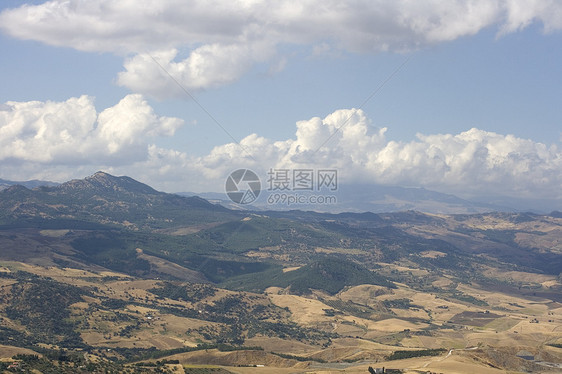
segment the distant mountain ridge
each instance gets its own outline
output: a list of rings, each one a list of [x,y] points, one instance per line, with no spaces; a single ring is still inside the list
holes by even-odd
[[[546,214],[554,210],[562,210],[562,201],[537,198],[513,198],[502,196],[492,196],[475,199],[464,199],[452,194],[443,193],[423,188],[376,185],[340,185],[337,191],[328,193],[323,190],[322,194],[336,196],[337,204],[304,204],[292,205],[267,203],[267,197],[276,191],[262,191],[258,199],[251,204],[241,205],[232,202],[224,192],[180,192],[176,194],[185,197],[198,197],[215,205],[220,205],[231,210],[260,211],[277,210],[284,211],[298,209],[337,214],[347,212],[360,213],[364,212],[383,213],[413,210],[436,214],[471,214],[500,211],[505,212],[531,212],[541,214]],[[120,193],[132,196],[136,194],[156,195],[164,193],[127,176],[115,176],[102,172],[97,172],[91,176],[62,183],[38,180],[22,181],[13,181],[0,179],[0,192],[17,184],[28,189],[61,187],[60,191],[72,194],[72,190],[80,190],[82,194],[88,191],[95,194],[110,193],[114,195]],[[319,194],[317,191],[298,191],[299,195]]]
[[[42,186],[53,187],[59,185],[59,183],[48,181],[37,180],[23,181],[14,181],[2,179],[0,177],[0,190],[16,185],[21,185],[29,189],[31,189]]]
[[[342,185],[332,193],[337,199],[337,204],[313,205],[302,205],[267,204],[267,198],[272,191],[262,191],[258,200],[252,204],[238,205],[229,200],[225,193],[188,193],[170,194],[158,191],[147,185],[127,176],[115,176],[101,171],[82,179],[76,179],[60,184],[42,181],[14,182],[1,180],[0,186],[0,224],[9,222],[41,219],[47,222],[51,219],[66,219],[74,221],[116,225],[136,229],[144,228],[163,229],[228,220],[244,211],[269,212],[273,211],[286,212],[298,210],[338,214],[346,213],[350,214],[367,212],[384,213],[415,211],[437,214],[473,214],[499,211],[504,212],[529,211],[541,213],[547,213],[558,208],[556,204],[532,209],[516,209],[522,206],[500,205],[489,203],[480,203],[421,188],[372,185]],[[307,192],[299,191],[302,196]]]
[[[101,171],[83,179],[72,180],[53,187],[41,186],[29,189],[21,185],[14,185],[0,191],[0,223],[11,224],[40,220],[46,223],[64,220],[72,221],[75,226],[81,222],[108,224],[135,229],[158,229],[226,220],[232,218],[232,213],[228,209],[211,203],[199,197],[187,197],[159,192],[147,185],[125,176],[117,177]]]
[[[198,196],[218,203],[230,209],[261,210],[310,210],[329,213],[342,213],[346,212],[361,213],[365,212],[382,213],[413,210],[437,214],[470,214],[496,211],[513,212],[520,210],[507,205],[473,201],[464,199],[451,194],[447,194],[421,188],[375,185],[340,185],[337,191],[329,192],[322,191],[322,195],[332,195],[336,197],[338,204],[296,204],[292,205],[282,204],[268,204],[267,196],[277,193],[293,194],[293,191],[263,191],[254,203],[246,205],[238,205],[229,200],[226,193],[194,193],[190,192],[178,193],[183,196]],[[298,191],[298,195],[318,195],[318,191]]]

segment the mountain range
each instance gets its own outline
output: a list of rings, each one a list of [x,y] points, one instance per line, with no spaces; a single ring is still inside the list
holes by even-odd
[[[237,204],[228,199],[226,193],[195,193],[189,192],[177,193],[183,196],[199,196],[232,209],[257,210],[311,210],[332,213],[355,212],[366,212],[381,213],[414,210],[437,214],[467,214],[500,211],[506,212],[527,211],[538,213],[544,213],[552,210],[552,204],[536,204],[534,199],[521,204],[517,200],[492,202],[488,203],[463,199],[451,194],[446,194],[421,188],[414,188],[395,186],[369,185],[340,185],[337,191],[322,194],[335,197],[336,203],[316,204],[289,204],[280,202],[272,203],[268,201],[268,197],[283,192],[269,191],[263,191],[254,203],[246,205]],[[318,196],[316,192],[298,191],[299,196]]]
[[[397,212],[317,212],[310,210],[233,210],[198,197],[164,193],[131,178],[99,172],[91,176],[53,186],[26,187],[14,184],[0,192],[0,356],[33,372],[74,373],[97,372],[204,372],[237,373],[259,371],[264,364],[273,372],[319,372],[366,373],[370,366],[392,368],[394,373],[435,372],[508,372],[555,372],[562,361],[560,330],[562,323],[562,213],[496,212],[448,215],[408,210]],[[404,199],[445,199],[450,205],[460,204],[456,197],[435,195],[428,190],[380,190],[380,195],[395,193]],[[8,370],[7,360],[0,360],[0,370]]]
[[[198,197],[182,197],[157,191],[147,185],[125,176],[118,177],[102,172],[98,172],[93,175],[80,180],[72,180],[52,187],[42,186],[29,189],[21,185],[14,185],[0,191],[0,223],[11,224],[18,222],[31,222],[39,218],[45,222],[61,220],[73,221],[73,225],[79,225],[84,222],[94,222],[102,224],[111,224],[135,229],[148,228],[161,228],[198,223],[209,223],[233,215],[228,210]]]
[[[440,249],[451,255],[447,258],[459,264],[463,256],[473,256],[473,249],[487,243],[486,256],[502,262],[511,256],[510,263],[532,268],[536,271],[556,272],[557,267],[562,268],[555,249],[534,252],[532,258],[519,243],[520,238],[508,227],[491,235],[483,229],[463,226],[462,222],[478,219],[507,220],[513,223],[536,222],[537,227],[557,219],[559,213],[555,212],[548,216],[525,213],[492,213],[446,216],[418,212],[413,210],[384,213],[327,213],[298,210],[265,210],[255,211],[231,210],[196,196],[187,197],[157,191],[151,187],[126,176],[117,177],[103,172],[98,172],[81,180],[72,180],[53,187],[41,186],[30,189],[17,184],[0,191],[0,225],[5,228],[36,227],[55,229],[84,229],[125,230],[123,237],[135,232],[157,233],[192,236],[183,240],[197,242],[197,248],[237,253],[267,246],[331,246],[336,246],[338,241],[361,247],[396,243],[393,252],[395,256],[407,256],[413,244],[418,252],[425,248]],[[525,231],[526,238],[543,236],[542,242],[553,233]],[[449,196],[450,201],[457,202],[456,198]],[[471,261],[480,262],[474,256]],[[434,196],[430,191],[424,195]],[[512,256],[518,252],[522,257]]]
[[[377,185],[340,185],[338,189],[328,194],[335,197],[337,203],[327,204],[298,204],[274,203],[268,202],[267,197],[272,195],[276,191],[262,191],[261,195],[253,204],[243,205],[232,202],[224,192],[178,192],[177,195],[190,197],[197,196],[230,209],[239,210],[291,210],[295,209],[308,210],[331,213],[354,212],[372,212],[377,213],[413,210],[437,214],[467,214],[491,212],[531,212],[539,214],[548,213],[555,210],[562,210],[562,202],[558,200],[535,198],[519,198],[499,195],[489,196],[483,195],[478,198],[464,199],[457,196],[421,188]],[[36,180],[18,182],[0,179],[0,190],[16,185],[20,185],[30,189],[41,187],[57,187],[60,183]],[[318,195],[313,192],[299,191],[299,195],[305,196]]]

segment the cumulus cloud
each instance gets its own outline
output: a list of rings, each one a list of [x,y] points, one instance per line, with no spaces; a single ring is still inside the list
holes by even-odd
[[[138,54],[124,62],[125,71],[118,74],[117,83],[136,92],[142,92],[160,99],[182,95],[184,88],[190,91],[210,88],[230,83],[236,80],[256,62],[268,58],[272,51],[265,47],[245,44],[237,44],[229,45],[214,44],[202,46],[196,49],[185,59],[178,61],[174,61],[178,53],[177,49]]]
[[[362,183],[415,186],[467,195],[497,194],[524,197],[540,196],[558,199],[562,198],[562,151],[555,145],[549,146],[529,140],[485,131],[474,128],[458,134],[417,135],[417,139],[410,142],[398,142],[385,139],[386,128],[375,130],[362,110],[337,110],[323,119],[315,118],[297,123],[296,138],[283,141],[273,141],[253,134],[240,141],[243,148],[233,143],[217,146],[209,154],[194,161],[206,178],[219,178],[240,167],[253,168],[265,176],[269,168],[288,169],[311,168],[337,168],[341,176],[340,182],[348,184]],[[252,154],[253,158],[247,157],[247,152]]]
[[[395,1],[373,0],[316,0],[297,2],[289,0],[265,1],[146,0],[140,6],[134,2],[117,2],[110,0],[53,0],[37,5],[25,5],[0,12],[0,28],[6,33],[16,38],[40,41],[49,45],[70,47],[88,52],[107,52],[126,55],[125,70],[119,75],[118,83],[134,91],[164,98],[179,94],[181,90],[163,81],[161,72],[150,56],[154,56],[179,82],[191,89],[202,89],[229,83],[237,79],[257,62],[269,61],[273,72],[284,66],[287,56],[277,56],[279,45],[309,45],[311,55],[333,51],[372,53],[380,51],[407,51],[477,33],[487,27],[496,26],[499,35],[520,30],[535,22],[542,23],[545,33],[562,29],[562,4],[556,0],[536,0],[523,2],[516,0],[457,0],[449,1],[431,0],[425,1],[399,0]],[[188,57],[178,57],[178,50]]]
[[[72,98],[64,102],[6,102],[0,110],[0,174],[4,178],[22,180],[34,178],[61,181],[88,175],[100,169],[119,175],[128,175],[167,191],[221,191],[228,174],[237,168],[249,168],[257,172],[265,182],[269,169],[337,168],[341,184],[376,184],[420,187],[467,196],[495,194],[519,197],[536,197],[562,199],[562,152],[557,144],[549,145],[513,136],[484,131],[475,128],[456,134],[418,134],[414,141],[402,142],[386,139],[386,128],[376,128],[363,111],[352,109],[337,110],[323,118],[317,117],[297,122],[294,138],[275,141],[255,134],[248,135],[239,144],[231,143],[216,146],[206,155],[194,156],[178,150],[163,148],[153,144],[152,136],[171,136],[182,123],[180,119],[157,116],[140,95],[128,95],[114,106],[97,113],[91,97]]]
[[[153,136],[170,136],[184,123],[181,119],[157,116],[140,94],[132,94],[125,97],[116,105],[106,109],[98,114],[94,106],[93,98],[85,95],[78,98],[71,98],[63,102],[40,101],[22,102],[6,102],[0,112],[0,160],[3,166],[18,163],[32,163],[52,167],[58,165],[110,164],[115,165],[124,164],[148,158],[148,141]]]

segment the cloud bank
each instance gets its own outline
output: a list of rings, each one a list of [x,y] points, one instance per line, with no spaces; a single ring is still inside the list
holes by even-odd
[[[77,98],[71,98],[64,102],[41,102],[37,101],[25,102],[6,102],[0,111],[0,160],[3,164],[35,164],[42,168],[57,166],[65,166],[96,164],[121,165],[148,158],[148,140],[156,136],[171,136],[183,123],[182,119],[157,116],[140,94],[132,94],[125,97],[117,104],[97,114],[93,98],[85,95]]]
[[[298,2],[287,0],[272,1],[258,0],[235,1],[177,0],[146,0],[140,5],[136,2],[118,2],[111,0],[53,0],[37,5],[26,5],[0,12],[0,29],[16,38],[39,41],[49,45],[68,47],[90,52],[108,52],[126,56],[123,71],[118,75],[117,83],[139,93],[161,98],[182,94],[177,87],[154,62],[153,58],[187,89],[198,90],[227,84],[238,79],[256,63],[265,62],[272,64],[272,71],[278,68],[279,61],[286,61],[286,56],[280,56],[279,46],[296,45],[308,47],[311,54],[341,51],[356,53],[374,53],[382,51],[408,51],[474,34],[488,27],[495,27],[500,35],[518,31],[534,23],[542,24],[544,33],[562,29],[562,4],[556,0],[454,0],[450,1],[432,0],[421,1],[403,0],[314,0]]]
[[[458,134],[418,134],[417,139],[409,142],[399,142],[386,139],[386,128],[374,128],[364,111],[352,109],[337,110],[324,118],[317,117],[297,122],[295,136],[285,140],[271,140],[255,134],[248,135],[238,144],[232,143],[216,146],[207,155],[196,157],[179,150],[161,148],[153,143],[153,136],[171,136],[183,123],[179,119],[158,116],[140,95],[128,95],[116,105],[97,113],[91,97],[72,98],[64,102],[8,102],[0,107],[0,175],[7,180],[42,179],[62,181],[82,177],[101,169],[120,175],[129,175],[166,191],[222,191],[225,177],[236,168],[251,168],[265,179],[269,168],[338,168],[341,184],[379,184],[421,187],[467,196],[495,194],[518,197],[534,197],[562,199],[562,152],[557,144],[547,145],[530,140],[485,131],[474,128]]]
[[[209,155],[198,159],[197,163],[209,178],[225,175],[231,170],[240,167],[256,168],[266,175],[267,168],[337,168],[344,184],[364,183],[421,187],[468,196],[491,194],[526,197],[562,198],[562,152],[556,144],[550,146],[530,140],[485,131],[474,128],[458,134],[417,135],[417,139],[410,142],[397,142],[385,138],[386,128],[373,129],[371,122],[361,110],[337,110],[323,119],[315,118],[297,123],[296,138],[283,141],[273,141],[253,134],[240,141],[243,148],[233,143],[215,147]],[[246,151],[252,154],[256,160],[247,157]]]

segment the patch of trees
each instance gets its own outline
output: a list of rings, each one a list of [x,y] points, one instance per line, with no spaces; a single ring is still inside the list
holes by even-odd
[[[154,367],[161,366],[169,364],[178,364],[180,363],[179,360],[169,360],[163,359],[165,360],[159,360],[155,362],[140,362],[135,364],[135,366],[146,367]]]
[[[4,363],[0,363],[0,370],[5,370],[28,373],[35,373],[37,372],[53,374],[75,374],[98,373],[127,373],[131,374],[152,373],[172,373],[169,369],[154,367],[152,368],[132,366],[126,366],[120,363],[104,360],[89,361],[85,359],[83,353],[73,352],[62,352],[57,353],[53,350],[54,354],[48,354],[43,357],[31,354],[18,354],[13,357],[14,362]]]
[[[233,277],[246,274],[256,274],[270,269],[273,265],[263,262],[256,262],[238,261],[234,259],[225,259],[207,256],[192,256],[187,259],[190,268],[196,269],[205,275],[206,278],[213,282],[218,283],[230,278]]]
[[[267,288],[272,286],[283,287],[290,287],[292,293],[302,295],[310,294],[311,289],[316,289],[323,290],[331,294],[335,294],[347,286],[351,286],[363,284],[370,284],[379,285],[391,288],[395,288],[394,284],[381,275],[368,269],[361,265],[346,259],[331,257],[324,257],[296,270],[288,272],[284,272],[279,268],[273,268],[266,272],[253,274],[228,280],[222,286],[233,289],[240,289],[252,291],[262,291]]]
[[[97,232],[76,239],[71,242],[72,247],[80,253],[76,256],[83,261],[90,262],[107,268],[116,271],[134,275],[145,275],[149,273],[151,268],[148,261],[137,257],[134,242],[120,238],[119,232]]]
[[[169,282],[161,282],[158,288],[149,289],[148,291],[160,297],[167,298],[174,300],[181,300],[194,303],[213,296],[216,294],[216,288],[207,284],[185,284],[179,285]]]
[[[188,334],[195,333],[200,335],[203,339],[219,344],[240,345],[244,343],[245,339],[259,335],[299,340],[315,344],[329,344],[330,338],[337,337],[337,335],[310,328],[304,328],[292,322],[284,322],[286,311],[271,304],[250,303],[245,300],[244,293],[230,295],[217,300],[212,304],[201,303],[192,308],[184,308],[165,306],[154,306],[162,312],[184,317],[219,323],[219,326],[203,326],[197,329],[191,329],[187,331]]]
[[[311,328],[306,328],[293,323],[261,321],[261,322],[249,326],[248,337],[254,336],[258,334],[266,336],[275,336],[284,339],[289,339],[318,344],[324,344],[329,343],[331,338],[337,338],[337,334],[327,332]]]
[[[82,296],[89,293],[78,287],[57,282],[49,278],[33,277],[29,280],[19,282],[11,286],[10,300],[5,309],[7,317],[22,323],[34,340],[66,347],[83,347],[84,344],[80,336],[75,330],[76,325],[70,318],[69,306],[82,300]]]
[[[407,298],[402,298],[398,299],[394,299],[386,300],[383,302],[384,306],[388,308],[403,309],[407,309],[414,308],[423,309],[423,307],[411,303],[412,300]]]
[[[329,306],[336,309],[333,315],[345,313],[361,318],[371,318],[373,314],[377,312],[376,310],[368,306],[355,303],[351,301],[344,301],[339,299],[335,300],[325,299],[321,299],[320,301]]]
[[[475,305],[482,306],[486,306],[490,305],[485,301],[480,299],[478,299],[470,295],[455,290],[450,296],[460,301],[462,301]]]
[[[183,347],[165,350],[158,350],[154,347],[148,348],[114,348],[112,349],[124,357],[123,363],[129,362],[142,361],[154,359],[158,359],[177,354],[196,351],[216,349],[222,352],[250,350],[263,350],[262,347],[253,346],[251,347],[235,346],[227,344],[203,343],[193,347]],[[140,363],[144,365],[146,363]]]
[[[279,245],[287,245],[291,247],[324,247],[329,246],[333,247],[341,245],[342,234],[324,227],[320,224],[314,226],[310,224],[306,225],[291,220],[268,217],[260,217],[254,216],[251,220],[241,221],[232,221],[195,234],[200,237],[208,240],[218,246],[235,253],[240,253],[263,247]]]
[[[124,307],[130,303],[125,300],[108,298],[101,301],[100,305],[104,308],[112,310],[116,310],[124,308]]]
[[[16,330],[1,326],[0,327],[0,341],[4,343],[4,344],[8,344],[13,346],[24,347],[29,347],[41,341],[35,336],[30,334],[20,332]]]
[[[322,363],[326,363],[328,361],[319,358],[315,358],[299,356],[296,355],[286,354],[275,352],[271,352],[271,354],[278,356],[282,358],[294,360],[302,362],[311,361]]]
[[[332,295],[340,291],[345,287],[363,284],[374,284],[394,288],[395,286],[384,277],[367,269],[360,265],[350,261],[331,257],[330,256],[293,271],[285,273],[284,279],[293,292],[297,294],[309,294],[311,289],[318,289],[326,291]]]
[[[389,357],[388,355],[387,360],[397,360],[411,358],[415,357],[432,356],[437,356],[445,352],[447,349],[426,349],[424,350],[400,350],[393,352]]]

